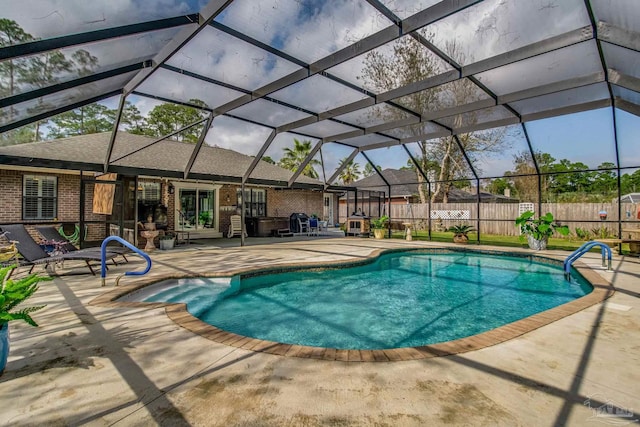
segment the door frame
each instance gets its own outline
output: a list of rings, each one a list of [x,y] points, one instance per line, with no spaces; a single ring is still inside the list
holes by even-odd
[[[177,210],[181,210],[180,199],[180,190],[202,190],[215,191],[213,211],[214,211],[214,220],[211,228],[195,229],[190,229],[191,237],[221,237],[222,233],[219,231],[220,221],[220,203],[219,198],[220,194],[221,184],[183,181],[171,181],[170,183],[175,188],[174,193],[174,230],[178,231],[182,231],[180,224],[180,215]]]
[[[325,218],[325,214],[324,210],[326,209],[329,212],[326,212],[326,220],[327,220],[329,225],[333,226],[335,223],[335,202],[334,204],[335,194],[333,193],[329,193],[325,192],[323,195],[323,221]],[[329,200],[328,206],[325,205],[325,200]]]

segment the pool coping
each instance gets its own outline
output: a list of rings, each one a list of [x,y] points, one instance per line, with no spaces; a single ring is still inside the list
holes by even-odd
[[[530,316],[475,335],[441,343],[413,347],[373,350],[352,350],[306,346],[294,344],[287,344],[253,338],[229,332],[208,324],[190,314],[185,303],[137,302],[116,301],[120,297],[164,280],[194,277],[227,277],[237,275],[245,277],[299,270],[336,268],[363,265],[373,262],[383,254],[412,251],[434,253],[468,252],[531,258],[539,262],[562,264],[560,260],[551,256],[528,252],[511,252],[495,249],[444,247],[410,248],[377,249],[363,259],[347,261],[338,261],[280,264],[272,267],[246,268],[208,274],[171,274],[140,281],[134,284],[117,288],[102,294],[91,301],[90,305],[106,307],[135,308],[164,308],[167,316],[178,325],[202,337],[218,343],[251,351],[283,356],[347,362],[390,362],[423,359],[458,354],[489,347],[515,338],[588,308],[609,298],[615,293],[615,288],[608,280],[597,273],[581,261],[574,263],[575,270],[593,286],[593,291],[585,296]]]

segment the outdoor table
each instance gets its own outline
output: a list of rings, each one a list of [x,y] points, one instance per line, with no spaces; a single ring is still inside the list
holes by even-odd
[[[623,238],[628,236],[628,238],[636,240],[640,240],[640,228],[630,228],[626,229],[622,228]],[[629,243],[629,249],[632,254],[640,254],[640,243]]]

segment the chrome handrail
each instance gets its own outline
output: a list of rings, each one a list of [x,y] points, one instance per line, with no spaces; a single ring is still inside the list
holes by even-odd
[[[105,287],[106,277],[106,258],[107,244],[112,241],[117,241],[142,257],[147,261],[147,265],[144,271],[129,271],[123,274],[128,276],[135,275],[144,275],[150,271],[152,264],[151,258],[147,254],[119,236],[110,236],[103,240],[101,247],[101,274],[102,286]],[[116,286],[117,286],[122,275],[116,279]]]

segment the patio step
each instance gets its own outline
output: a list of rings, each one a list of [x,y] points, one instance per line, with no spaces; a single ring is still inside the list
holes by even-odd
[[[288,229],[280,229],[276,230],[276,237],[292,237],[294,234]]]

